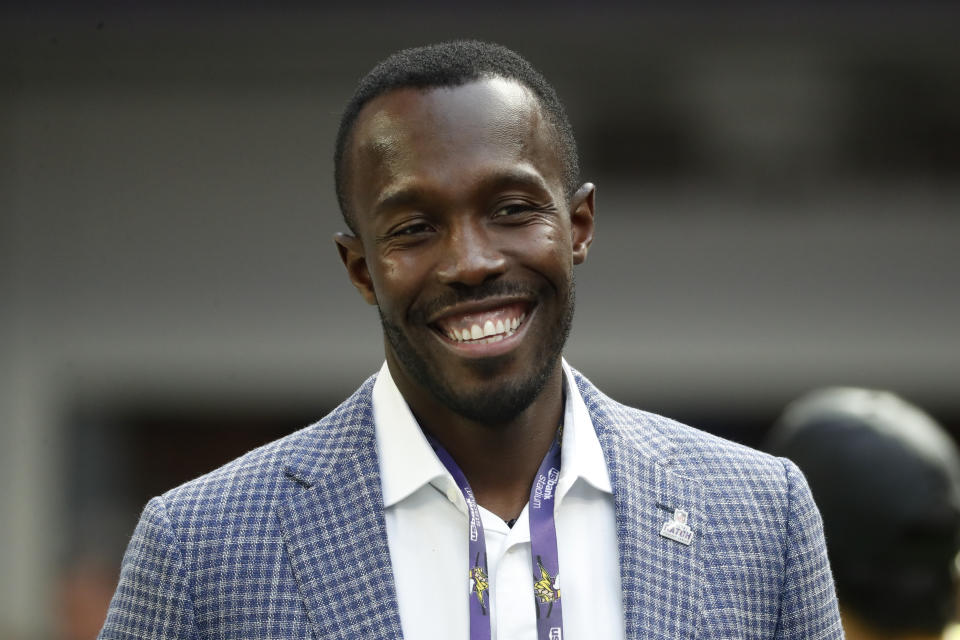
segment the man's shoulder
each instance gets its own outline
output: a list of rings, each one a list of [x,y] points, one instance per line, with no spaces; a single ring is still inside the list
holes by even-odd
[[[178,513],[214,513],[227,514],[231,512],[262,508],[267,504],[275,502],[296,486],[306,484],[358,448],[372,441],[373,427],[370,409],[370,392],[375,378],[371,377],[353,394],[320,420],[281,438],[258,447],[216,469],[165,492],[161,497],[171,518],[175,520]]]
[[[708,433],[697,428],[658,414],[625,405],[607,396],[580,374],[576,373],[577,382],[600,438],[604,440],[606,431],[613,432],[614,436],[607,439],[616,446],[628,447],[677,475],[697,481],[706,486],[739,488],[760,487],[773,488],[771,484],[786,490],[788,462],[745,445]]]

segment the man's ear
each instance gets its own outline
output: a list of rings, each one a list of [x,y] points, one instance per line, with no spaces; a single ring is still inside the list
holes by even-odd
[[[572,197],[570,210],[571,222],[572,252],[574,264],[582,264],[586,259],[588,250],[592,242],[594,234],[594,219],[595,185],[591,183],[584,183]]]
[[[334,240],[341,258],[346,268],[349,278],[368,304],[376,306],[377,302],[364,251],[362,241],[354,235],[338,231],[334,236]]]

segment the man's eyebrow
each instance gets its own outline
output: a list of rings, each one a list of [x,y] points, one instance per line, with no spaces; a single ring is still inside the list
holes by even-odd
[[[492,173],[480,181],[480,190],[494,190],[512,187],[532,189],[548,194],[550,193],[549,187],[541,174],[535,170],[516,167]]]
[[[378,198],[373,207],[373,211],[375,216],[391,210],[400,209],[418,206],[426,198],[426,194],[423,189],[414,185],[400,185],[396,187],[389,189]]]

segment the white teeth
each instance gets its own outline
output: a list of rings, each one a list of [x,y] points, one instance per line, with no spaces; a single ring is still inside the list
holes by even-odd
[[[458,328],[447,329],[446,336],[453,341],[458,342],[470,341],[487,343],[499,341],[506,337],[512,336],[525,319],[525,313],[518,317],[511,318],[504,320],[499,318],[495,323],[491,320],[486,320],[482,327],[478,324],[473,324],[470,328],[456,329]]]

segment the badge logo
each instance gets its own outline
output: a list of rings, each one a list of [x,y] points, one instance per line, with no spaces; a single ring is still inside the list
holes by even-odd
[[[664,523],[660,531],[660,535],[667,538],[688,546],[691,544],[693,537],[693,532],[687,523],[688,519],[688,513],[682,509],[675,509],[672,519]]]
[[[479,562],[480,558],[478,553],[473,567],[470,568],[469,573],[470,590],[477,598],[482,614],[487,615],[487,605],[484,597],[489,588],[489,583],[485,567],[481,566]]]
[[[560,600],[560,592],[559,575],[551,576],[543,564],[540,556],[536,556],[540,573],[539,579],[534,581],[534,591],[537,603],[537,617],[540,618],[540,605],[547,604],[546,618],[551,615],[554,603]]]

